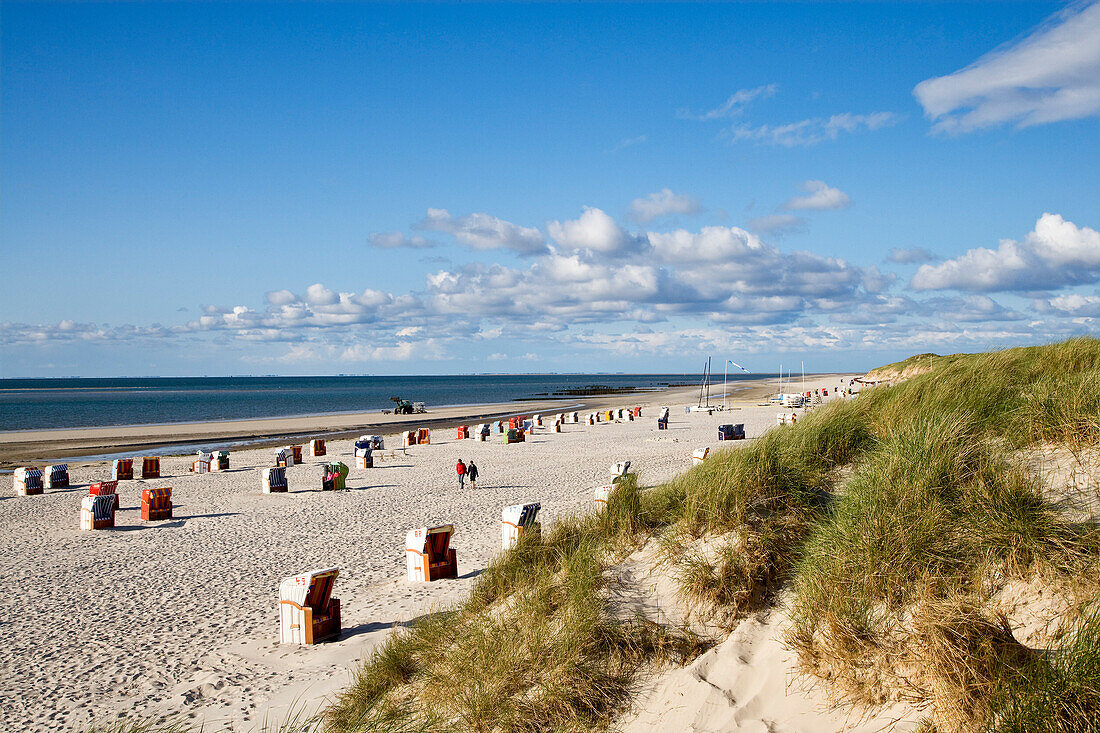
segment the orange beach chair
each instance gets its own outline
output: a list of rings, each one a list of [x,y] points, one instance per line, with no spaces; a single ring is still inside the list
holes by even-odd
[[[141,497],[141,519],[145,521],[158,521],[172,518],[172,487],[150,488],[143,489]]]

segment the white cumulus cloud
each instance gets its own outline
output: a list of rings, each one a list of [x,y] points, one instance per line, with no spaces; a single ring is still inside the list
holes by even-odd
[[[799,186],[807,195],[799,197],[793,197],[783,204],[783,208],[787,210],[827,210],[845,208],[851,204],[850,197],[845,192],[827,185],[824,181],[816,180],[807,180]]]
[[[969,250],[961,256],[935,265],[922,265],[914,275],[909,285],[916,290],[934,290],[951,289],[980,292],[1044,290],[1095,282],[1100,278],[1100,232],[1087,227],[1080,227],[1056,214],[1044,213],[1037,222],[1034,230],[1022,241],[1002,240],[997,249],[977,248]]]
[[[698,200],[688,195],[675,193],[666,187],[660,191],[633,200],[630,205],[629,210],[631,218],[640,223],[648,223],[658,218],[674,214],[691,214],[698,213],[701,209]]]
[[[552,221],[547,224],[547,230],[551,238],[559,245],[568,250],[584,250],[606,254],[611,254],[634,248],[637,244],[637,240],[622,229],[613,218],[600,209],[593,207],[585,207],[582,214],[577,220],[568,220],[564,222]]]
[[[509,249],[521,255],[529,256],[546,252],[546,244],[542,233],[536,228],[520,226],[485,213],[474,213],[467,216],[455,218],[445,209],[428,208],[425,218],[415,226],[422,230],[443,232],[452,235],[456,241],[477,250]]]

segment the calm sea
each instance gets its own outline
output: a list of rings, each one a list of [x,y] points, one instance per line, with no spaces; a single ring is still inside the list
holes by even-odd
[[[12,430],[189,422],[368,411],[392,408],[391,396],[424,403],[430,407],[498,402],[552,396],[555,392],[595,385],[652,389],[674,384],[699,384],[700,375],[670,374],[630,375],[576,375],[491,375],[457,376],[153,378],[97,379],[0,379],[0,431]],[[729,376],[730,382],[767,376],[741,374]],[[720,378],[713,393],[721,392]]]

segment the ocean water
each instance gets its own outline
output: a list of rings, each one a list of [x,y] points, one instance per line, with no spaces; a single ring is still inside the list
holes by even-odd
[[[552,374],[541,375],[391,376],[367,377],[233,377],[84,379],[0,379],[0,431],[117,425],[159,424],[368,411],[394,408],[390,396],[426,403],[427,407],[490,403],[551,396],[558,391],[596,385],[649,389],[681,384],[698,385],[702,377],[693,374],[601,375]],[[731,384],[768,375],[740,374],[728,376]],[[721,375],[711,394],[721,391]]]

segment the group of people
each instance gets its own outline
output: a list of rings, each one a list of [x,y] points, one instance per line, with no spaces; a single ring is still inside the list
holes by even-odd
[[[472,459],[468,464],[459,459],[456,465],[456,471],[460,490],[464,488],[464,481],[468,478],[472,489],[476,490],[476,482],[478,474],[478,469]]]

